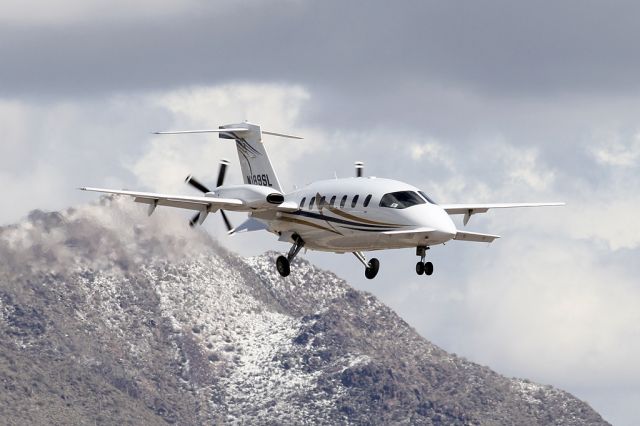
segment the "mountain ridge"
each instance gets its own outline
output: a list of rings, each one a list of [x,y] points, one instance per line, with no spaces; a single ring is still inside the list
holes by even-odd
[[[104,197],[98,203],[51,213],[35,211],[22,223],[0,228],[0,255],[4,261],[0,273],[0,334],[0,379],[5,389],[0,396],[0,414],[9,424],[34,423],[112,424],[197,424],[250,422],[264,424],[390,424],[607,424],[595,411],[566,392],[524,380],[506,378],[484,367],[450,354],[423,338],[394,312],[370,294],[355,290],[334,274],[319,269],[302,258],[295,259],[291,276],[283,280],[274,269],[275,253],[244,259],[223,249],[204,231],[192,232],[177,214],[159,210],[150,219],[130,201]]]

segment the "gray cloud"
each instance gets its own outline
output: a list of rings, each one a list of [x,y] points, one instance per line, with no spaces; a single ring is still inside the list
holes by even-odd
[[[293,81],[330,92],[354,94],[400,92],[402,97],[426,84],[451,85],[489,94],[534,96],[551,92],[637,92],[640,67],[637,42],[640,32],[635,20],[640,8],[635,2],[566,1],[525,4],[502,1],[487,3],[411,1],[391,6],[385,2],[354,3],[273,1],[251,4],[244,7],[219,7],[213,3],[203,3],[195,12],[130,20],[100,20],[35,26],[28,23],[3,25],[0,31],[0,54],[4,58],[0,74],[3,95],[55,93],[78,95],[117,90],[137,90],[193,84],[208,84],[244,80]]]

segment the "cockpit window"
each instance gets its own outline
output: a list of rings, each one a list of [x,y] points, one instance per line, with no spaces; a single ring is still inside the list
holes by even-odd
[[[434,200],[429,197],[424,191],[419,191],[419,194],[423,197],[429,202],[432,204],[437,204]]]
[[[380,207],[385,207],[389,208],[402,209],[413,206],[413,205],[424,204],[426,203],[424,199],[419,196],[418,193],[411,191],[399,191],[397,192],[389,193],[384,195],[381,199],[380,203]]]

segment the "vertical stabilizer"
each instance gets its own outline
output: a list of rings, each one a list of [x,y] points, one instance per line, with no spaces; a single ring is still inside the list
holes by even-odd
[[[234,129],[227,132],[220,132],[219,137],[226,139],[235,139],[244,183],[271,187],[282,192],[281,186],[262,141],[262,134],[260,126],[248,123],[240,123],[220,126],[220,129]],[[233,131],[239,128],[243,128],[248,129],[243,131]]]

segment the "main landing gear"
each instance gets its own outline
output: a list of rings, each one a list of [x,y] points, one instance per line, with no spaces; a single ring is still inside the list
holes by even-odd
[[[367,262],[362,252],[352,252],[356,257],[365,267],[365,277],[368,279],[374,279],[377,274],[379,270],[380,264],[379,260],[377,258],[373,258]]]
[[[277,270],[282,277],[287,277],[290,273],[290,263],[295,257],[299,252],[305,244],[299,235],[295,234],[292,237],[294,241],[294,244],[289,251],[287,256],[279,256],[276,261],[276,266]]]
[[[419,276],[424,274],[428,276],[432,275],[434,269],[432,262],[425,262],[426,252],[430,247],[420,246],[416,250],[416,255],[420,256],[421,260],[416,264],[416,272]]]

